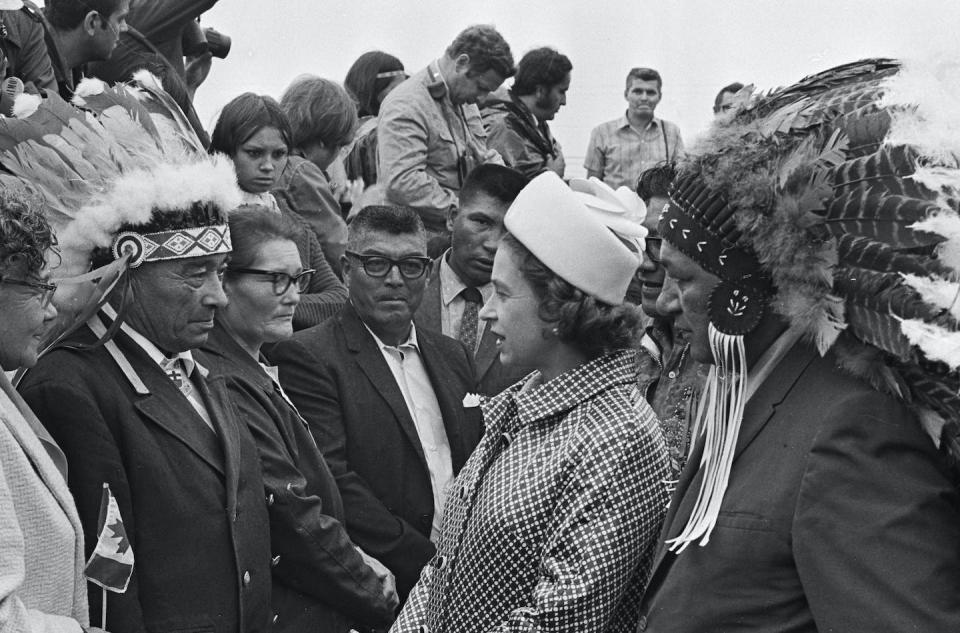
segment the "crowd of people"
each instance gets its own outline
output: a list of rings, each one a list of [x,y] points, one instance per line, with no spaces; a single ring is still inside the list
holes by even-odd
[[[687,148],[677,125],[656,116],[664,79],[652,68],[627,69],[624,115],[593,128],[585,157],[586,178],[572,178],[549,123],[566,101],[575,60],[547,46],[519,58],[494,26],[469,26],[427,67],[410,75],[395,56],[375,50],[358,58],[342,83],[310,74],[294,78],[282,95],[229,94],[209,136],[193,112],[192,97],[230,41],[195,22],[214,3],[123,0],[0,0],[4,82],[0,106],[0,604],[0,633],[467,631],[960,631],[960,356],[956,352],[960,250],[960,144],[936,95],[957,78],[956,67],[930,74],[885,58],[850,63],[762,95],[737,82],[719,89],[712,129]]]

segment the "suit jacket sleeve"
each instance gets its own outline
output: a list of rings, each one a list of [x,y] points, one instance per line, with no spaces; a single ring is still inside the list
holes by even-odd
[[[903,409],[889,410],[889,400],[865,394],[838,408],[814,441],[799,492],[793,531],[793,544],[798,572],[819,631],[960,631],[960,502],[927,437],[918,431]]]
[[[22,389],[24,399],[64,451],[69,465],[68,474],[69,487],[74,497],[84,533],[85,554],[88,558],[97,544],[99,513],[104,482],[108,483],[117,501],[130,544],[136,556],[137,539],[136,518],[133,511],[129,486],[118,446],[98,403],[89,395],[71,385],[43,379],[26,384]],[[98,626],[110,631],[145,631],[145,626],[139,596],[137,569],[135,564],[127,591],[121,594],[111,593],[109,597],[108,622],[101,622],[101,603],[94,590],[90,603],[90,621],[92,626]]]
[[[273,569],[273,575],[289,586],[335,607],[358,622],[372,626],[387,625],[393,620],[393,608],[383,599],[377,575],[363,560],[339,521],[324,512],[322,499],[314,494],[280,435],[283,424],[300,424],[300,420],[291,420],[264,397],[263,391],[232,376],[228,382],[228,390],[238,395],[236,403],[242,417],[255,438],[261,463],[269,510],[272,552],[277,562]]]
[[[415,584],[423,564],[436,553],[433,543],[402,518],[392,513],[374,494],[360,475],[350,469],[346,452],[346,437],[342,401],[357,396],[343,376],[339,376],[333,362],[324,363],[299,341],[295,339],[278,344],[270,353],[270,360],[279,366],[281,383],[305,419],[336,480],[343,499],[348,530],[354,541],[369,554],[379,560],[395,574],[399,593],[404,594]]]

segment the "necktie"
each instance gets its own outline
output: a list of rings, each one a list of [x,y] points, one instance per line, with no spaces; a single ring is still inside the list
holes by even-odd
[[[465,344],[472,354],[476,351],[479,307],[482,301],[482,296],[479,290],[474,287],[469,287],[464,289],[459,293],[465,302],[463,314],[462,314],[458,336],[459,340]]]
[[[189,398],[193,392],[193,388],[187,376],[182,361],[178,356],[173,358],[164,358],[161,364],[164,371],[183,394]]]

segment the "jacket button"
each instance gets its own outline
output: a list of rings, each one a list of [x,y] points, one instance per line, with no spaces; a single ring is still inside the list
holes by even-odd
[[[642,632],[646,630],[647,626],[647,617],[644,615],[639,619],[637,629],[638,632]]]
[[[426,528],[431,526],[431,519],[429,514],[423,514],[421,515],[420,516],[420,522],[422,526]]]
[[[272,567],[276,567],[279,563],[281,558],[280,555],[276,555],[278,556],[274,556],[271,560],[271,565]]]
[[[448,557],[443,555],[438,555],[436,561],[436,569],[442,570],[446,568],[448,564]]]
[[[249,571],[245,571],[242,578],[244,586],[249,586],[249,585],[251,581],[251,575]]]

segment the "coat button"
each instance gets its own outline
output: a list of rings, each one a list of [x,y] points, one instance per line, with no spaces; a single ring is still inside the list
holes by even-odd
[[[429,514],[421,514],[420,517],[420,522],[422,527],[427,528],[431,526],[431,518]]]
[[[245,571],[243,575],[243,582],[244,586],[249,586],[249,585],[251,581],[251,575],[249,571]]]
[[[274,556],[271,560],[271,567],[276,567],[279,563],[281,559],[280,555],[276,555],[278,556]]]
[[[438,555],[436,559],[436,565],[435,565],[437,569],[442,570],[446,568],[448,564],[448,557],[443,555]]]
[[[646,630],[647,626],[647,617],[644,615],[639,619],[637,629],[638,632],[642,632]]]

